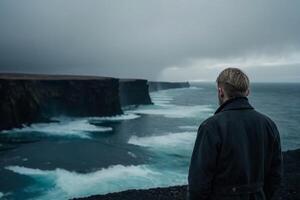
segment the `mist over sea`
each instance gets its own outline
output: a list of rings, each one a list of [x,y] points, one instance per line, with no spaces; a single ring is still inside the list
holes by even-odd
[[[10,149],[0,151],[0,198],[7,199],[64,199],[116,192],[131,189],[137,189],[186,184],[189,163],[198,127],[203,120],[212,115],[218,106],[215,83],[192,83],[190,88],[170,89],[149,93],[154,104],[135,107],[126,107],[123,115],[112,117],[88,117],[82,118],[56,117],[57,122],[36,124],[20,129],[16,129],[0,132],[0,141],[14,141]],[[283,150],[300,148],[300,83],[252,83],[249,100],[256,110],[264,113],[270,117],[277,123],[280,133]]]

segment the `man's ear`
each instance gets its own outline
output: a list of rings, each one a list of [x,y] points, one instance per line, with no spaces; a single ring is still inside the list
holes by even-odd
[[[250,93],[250,90],[248,88],[245,94],[247,97]]]
[[[223,88],[219,87],[218,86],[218,91],[219,95],[223,98],[224,97],[224,93]]]

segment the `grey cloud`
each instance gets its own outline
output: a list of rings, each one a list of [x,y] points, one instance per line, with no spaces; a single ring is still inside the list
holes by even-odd
[[[161,72],[167,68],[176,65],[184,68],[188,59],[225,59],[237,57],[247,57],[248,55],[283,56],[300,51],[300,14],[299,10],[300,2],[295,0],[288,1],[274,0],[262,1],[258,0],[248,1],[244,0],[212,1],[155,0],[151,1],[141,0],[104,0],[100,1],[92,0],[83,1],[79,0],[29,0],[25,1],[7,0],[1,0],[0,5],[0,71],[8,71],[50,73],[96,74],[101,75],[124,77],[138,77],[152,79],[159,77]]]

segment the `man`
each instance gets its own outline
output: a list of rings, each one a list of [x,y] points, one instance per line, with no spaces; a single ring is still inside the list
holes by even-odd
[[[203,122],[199,127],[190,165],[188,181],[188,200],[268,200],[273,198],[278,190],[282,179],[282,156],[279,133],[275,124],[270,118],[258,112],[249,104],[247,96],[249,95],[249,80],[246,74],[239,69],[235,68],[228,68],[221,72],[217,80],[218,95],[220,107],[216,111],[214,115]]]

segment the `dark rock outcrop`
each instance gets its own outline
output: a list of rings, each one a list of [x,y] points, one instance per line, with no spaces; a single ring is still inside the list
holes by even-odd
[[[119,82],[119,87],[120,101],[122,106],[135,105],[148,104],[152,104],[152,102],[149,94],[149,90],[147,82],[147,80],[139,79],[120,79]]]
[[[168,89],[179,88],[183,88],[190,87],[190,84],[187,82],[160,82],[154,81],[150,81],[148,82],[149,86],[149,90],[150,92],[155,91]]]
[[[108,194],[106,195],[99,195],[83,198],[78,198],[81,200],[186,200],[186,186],[172,186],[174,187],[162,188],[157,188],[142,190],[129,190],[121,192]]]
[[[134,200],[132,199],[139,200],[185,200],[187,188],[187,186],[172,186],[174,187],[162,188],[157,188],[145,190],[130,190],[122,192],[108,194],[106,195],[97,195],[89,197],[79,199],[84,200]],[[276,199],[289,200],[300,200],[300,149],[296,150],[284,152],[284,177],[282,186],[279,195]]]
[[[9,129],[22,126],[22,124],[30,124],[36,122],[48,121],[51,117],[60,115],[73,116],[110,116],[122,113],[119,96],[119,83],[118,79],[112,78],[89,76],[74,76],[52,75],[11,74],[0,74],[0,130]]]

